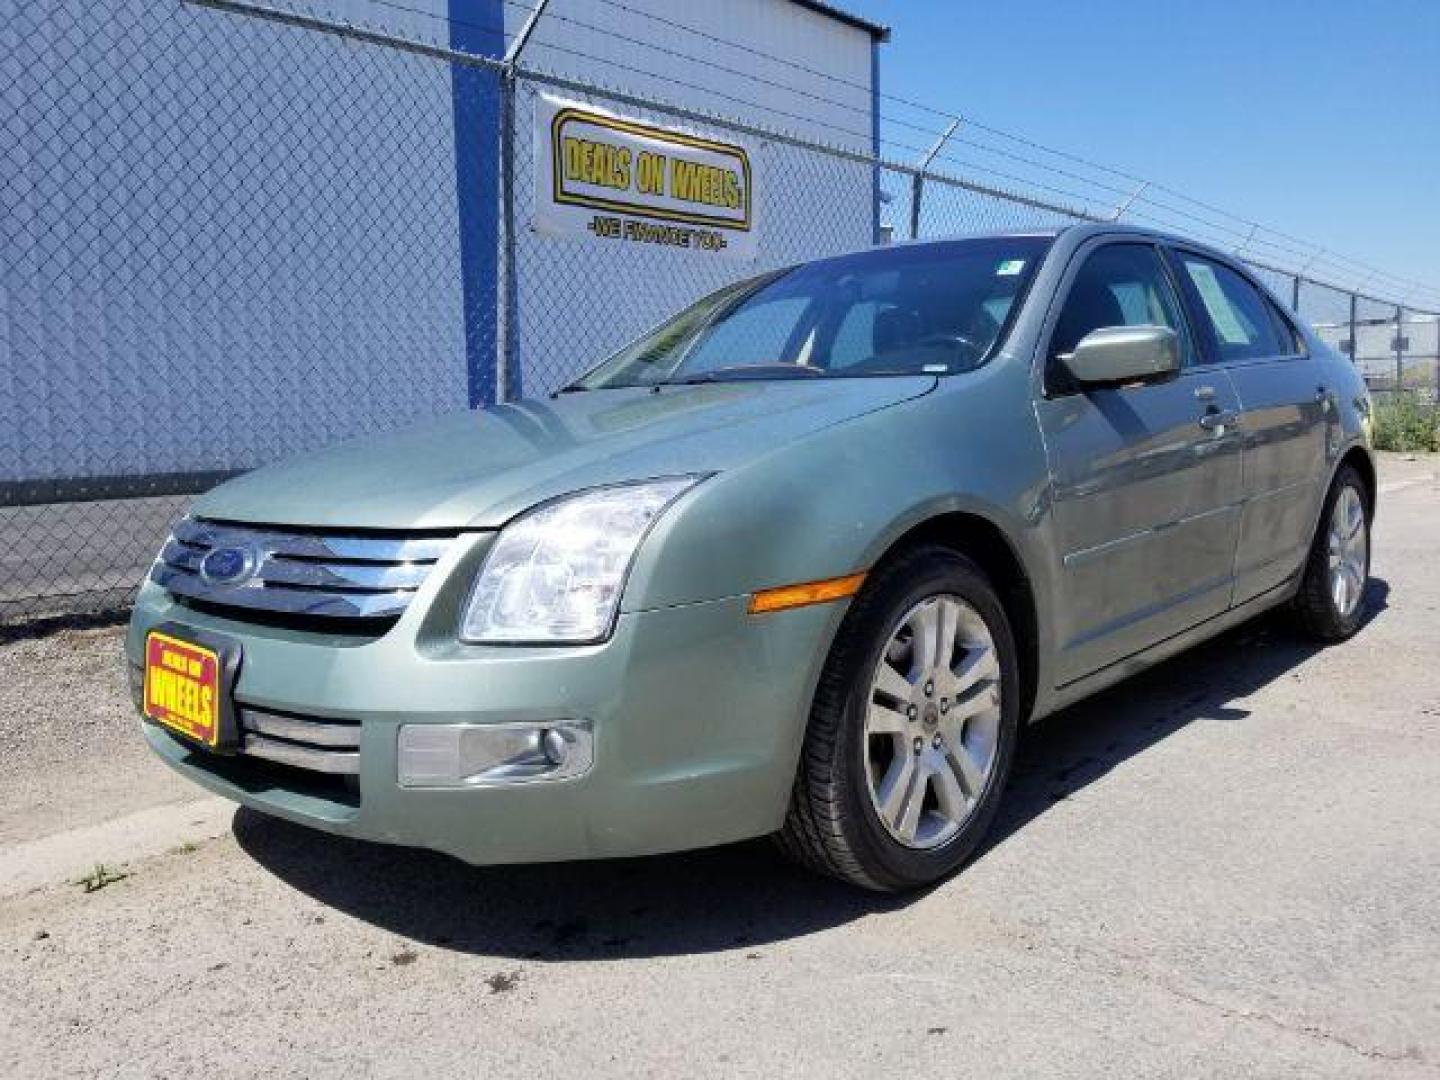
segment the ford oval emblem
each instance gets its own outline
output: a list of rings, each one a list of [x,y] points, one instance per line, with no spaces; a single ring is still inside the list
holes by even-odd
[[[199,565],[200,577],[209,584],[223,586],[234,586],[242,584],[254,576],[259,567],[260,561],[259,553],[253,548],[246,546],[228,546],[214,548],[204,556]]]

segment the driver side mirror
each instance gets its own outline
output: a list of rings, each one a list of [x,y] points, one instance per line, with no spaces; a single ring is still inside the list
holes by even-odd
[[[1070,375],[1080,386],[1105,385],[1158,381],[1178,373],[1180,366],[1179,337],[1173,329],[1157,325],[1140,325],[1101,328],[1093,331],[1080,340],[1072,353],[1058,357]]]

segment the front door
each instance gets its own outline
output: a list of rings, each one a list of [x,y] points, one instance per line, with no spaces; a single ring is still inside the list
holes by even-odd
[[[1200,369],[1193,338],[1171,277],[1156,246],[1145,242],[1101,242],[1077,254],[1048,338],[1044,387],[1035,404],[1049,462],[1056,555],[1063,597],[1057,608],[1058,681],[1061,685],[1121,660],[1225,610],[1230,602],[1241,493],[1241,442],[1234,426],[1239,402],[1225,371]],[[1162,325],[1177,331],[1182,341],[1182,373],[1163,382],[1084,390],[1069,383],[1059,359],[1091,331],[1108,326]]]

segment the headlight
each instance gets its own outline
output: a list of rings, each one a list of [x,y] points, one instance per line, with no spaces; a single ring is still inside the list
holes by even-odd
[[[479,573],[462,614],[460,638],[470,643],[587,643],[601,640],[610,632],[630,565],[642,540],[663,511],[700,478],[679,477],[584,491],[544,505],[517,518],[500,532]]]

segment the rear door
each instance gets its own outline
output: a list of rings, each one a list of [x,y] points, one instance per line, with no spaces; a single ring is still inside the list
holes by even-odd
[[[1202,369],[1178,292],[1158,248],[1149,242],[1100,240],[1076,253],[1051,315],[1043,384],[1036,398],[1036,412],[1045,442],[1051,477],[1052,516],[1062,594],[1057,609],[1058,681],[1061,685],[1122,659],[1225,610],[1230,601],[1241,486],[1240,440],[1232,425],[1239,403],[1224,371]],[[1161,325],[1175,329],[1182,339],[1183,371],[1164,381],[1109,388],[1078,388],[1069,384],[1060,360],[1087,333],[1106,326]]]
[[[1327,429],[1336,415],[1333,388],[1326,385],[1320,363],[1308,354],[1302,337],[1276,304],[1238,269],[1209,256],[1177,246],[1171,253],[1200,337],[1202,360],[1218,379],[1223,371],[1238,392],[1245,441],[1243,495],[1235,569],[1237,605],[1283,583],[1301,567],[1307,553],[1325,478]]]

